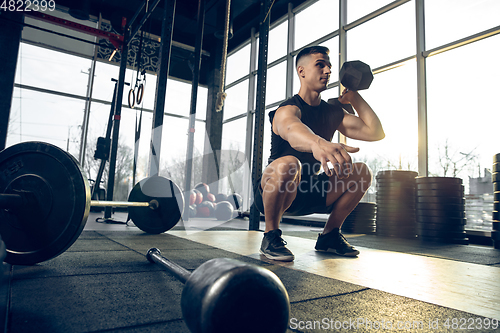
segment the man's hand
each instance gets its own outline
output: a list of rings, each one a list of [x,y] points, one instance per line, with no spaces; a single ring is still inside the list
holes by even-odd
[[[349,90],[346,89],[344,89],[342,93],[338,98],[339,102],[343,104],[352,104],[352,103],[356,97],[360,95],[355,91]]]
[[[312,151],[314,158],[320,162],[325,172],[328,176],[332,176],[333,172],[329,167],[327,163],[329,162],[333,165],[333,169],[339,179],[347,178],[353,172],[352,161],[349,153],[354,153],[360,150],[357,148],[340,143],[332,143],[320,138],[319,137],[317,143],[312,146]]]

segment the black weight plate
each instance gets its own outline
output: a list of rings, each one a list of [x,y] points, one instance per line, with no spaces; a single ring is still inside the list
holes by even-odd
[[[496,191],[500,191],[500,182],[494,182],[493,185],[493,190]]]
[[[443,196],[452,197],[458,197],[462,198],[464,196],[464,192],[463,190],[459,191],[445,190],[446,189],[441,190],[435,189],[433,190],[417,190],[416,192],[416,196],[419,197],[439,197]]]
[[[390,180],[379,179],[376,183],[376,188],[388,188],[390,189],[395,188],[414,189],[416,185],[414,181],[412,180],[403,181],[399,180],[394,180],[390,179]]]
[[[382,212],[392,212],[411,211],[415,211],[416,207],[416,203],[412,202],[408,202],[386,201],[381,201],[379,206],[377,210],[377,214],[381,213]]]
[[[420,203],[427,203],[446,204],[464,204],[465,202],[465,198],[461,197],[446,197],[442,196],[444,197],[416,197],[417,206]]]
[[[147,233],[156,234],[162,233],[169,230],[175,226],[181,218],[181,213],[184,208],[184,198],[180,189],[175,183],[168,179],[160,176],[155,176],[145,179],[136,184],[129,195],[128,202],[150,202],[156,199],[159,203],[158,209],[152,209],[148,207],[142,207],[132,206],[128,207],[129,219],[131,219],[137,227]]]
[[[465,225],[466,223],[466,219],[464,218],[455,218],[439,216],[417,216],[416,219],[417,223],[434,223],[438,224]]]
[[[493,173],[498,172],[500,172],[500,162],[496,162],[498,163],[494,163],[493,166],[492,171]]]
[[[415,196],[415,190],[409,190],[397,189],[389,190],[381,188],[377,189],[376,194],[377,198],[386,198],[386,197],[395,199],[400,198],[405,199],[410,198],[414,198]]]
[[[56,146],[40,142],[26,142],[9,147],[0,153],[0,193],[15,193],[21,191],[27,191],[32,193],[35,199],[30,206],[17,211],[13,209],[0,209],[0,232],[7,248],[6,262],[16,265],[30,265],[48,260],[57,256],[62,253],[74,243],[81,233],[85,225],[90,209],[90,188],[76,161],[72,156]]]
[[[444,186],[448,185],[459,184],[461,185],[463,183],[461,178],[451,177],[416,177],[415,181],[418,187],[419,184],[425,184],[438,183]]]
[[[492,231],[491,234],[491,238],[496,241],[499,241],[500,239],[500,232],[498,231]]]
[[[500,202],[500,191],[495,191],[494,194],[493,200],[496,202]]]
[[[447,210],[445,211],[452,210],[454,211],[459,210],[465,210],[465,208],[464,204],[441,204],[425,202],[418,202],[416,205],[416,209],[424,209],[443,210]]]
[[[500,231],[500,221],[493,221],[492,224],[492,230],[495,231]]]
[[[494,211],[496,210],[492,211],[492,219],[495,220],[500,221],[500,211]]]
[[[417,230],[438,230],[442,231],[459,232],[464,231],[464,225],[441,224],[431,223],[417,223],[416,226]]]
[[[500,162],[500,153],[496,154],[493,156],[493,162],[496,163]]]
[[[492,182],[500,182],[500,172],[496,172],[492,174]]]
[[[443,185],[439,183],[423,183],[421,184],[417,184],[416,187],[417,190],[443,190],[458,191],[462,191],[464,190],[464,186],[460,184],[447,184]]]
[[[377,173],[376,177],[379,178],[412,178],[412,179],[418,176],[418,172],[403,170],[385,170]]]
[[[496,211],[500,211],[500,201],[494,201],[493,206],[493,210]]]
[[[419,217],[428,216],[440,217],[461,218],[465,218],[466,216],[465,211],[461,211],[459,210],[455,211],[449,210],[421,210],[417,209],[416,212],[416,216],[421,216]]]

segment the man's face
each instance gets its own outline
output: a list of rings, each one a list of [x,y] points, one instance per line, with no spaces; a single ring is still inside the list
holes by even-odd
[[[324,54],[319,53],[315,53],[301,58],[297,69],[298,73],[301,78],[302,84],[306,84],[310,90],[321,91],[325,90],[329,81],[330,76],[331,72],[331,64],[329,60],[329,56]]]

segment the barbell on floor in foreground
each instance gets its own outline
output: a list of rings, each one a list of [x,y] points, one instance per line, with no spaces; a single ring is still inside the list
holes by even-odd
[[[204,263],[191,273],[177,264],[163,257],[158,249],[151,247],[146,256],[149,261],[160,265],[171,273],[179,280],[185,284],[181,298],[181,308],[184,319],[191,332],[211,332],[222,333],[227,332],[278,333],[287,331],[290,309],[289,298],[286,290],[279,278],[272,272],[262,267],[241,262],[235,259],[221,258],[212,259]]]
[[[91,201],[90,187],[77,162],[72,155],[53,145],[41,142],[25,142],[7,148],[0,153],[0,232],[7,248],[6,262],[13,264],[30,265],[50,259],[62,253],[74,243],[81,233],[86,223],[91,205],[98,206],[128,207],[129,218],[143,231],[155,234],[169,230],[177,224],[181,217],[181,212],[184,206],[184,197],[179,187],[169,179],[158,176],[147,178],[136,184],[130,193],[127,202],[111,201],[113,202]]]

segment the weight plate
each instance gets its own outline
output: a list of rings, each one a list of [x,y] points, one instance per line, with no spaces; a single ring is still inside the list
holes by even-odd
[[[465,210],[464,205],[462,204],[443,204],[424,202],[418,202],[416,205],[416,209],[423,209],[442,210],[446,211],[450,210],[454,211],[459,210]]]
[[[500,211],[494,211],[496,210],[492,211],[492,219],[495,220],[500,221]]]
[[[443,196],[450,197],[458,197],[462,198],[464,196],[464,192],[463,190],[459,191],[448,190],[444,189],[435,189],[431,190],[417,190],[416,192],[416,196],[419,197],[439,197]]]
[[[385,170],[377,173],[377,178],[412,178],[412,179],[418,176],[418,172],[411,171],[405,170]]]
[[[500,172],[494,172],[496,173],[492,173],[492,182],[500,182]]]
[[[6,262],[16,265],[30,265],[45,261],[55,257],[62,253],[74,243],[81,233],[85,225],[90,209],[90,187],[76,161],[72,156],[61,149],[50,144],[39,142],[26,142],[9,147],[0,153],[0,193],[29,193],[30,206],[22,209],[0,209],[0,233],[6,245],[7,251]]]
[[[500,162],[496,162],[498,163],[494,163],[493,166],[492,171],[493,173],[498,172],[500,172]]]
[[[500,162],[500,153],[496,154],[493,156],[493,162],[495,163]]]
[[[416,224],[417,230],[437,230],[455,232],[459,232],[464,231],[464,225],[441,224],[434,223],[418,223]]]
[[[494,194],[493,200],[496,202],[500,202],[500,191],[495,191]]]
[[[438,183],[444,186],[449,185],[458,184],[462,185],[462,180],[461,178],[451,177],[417,177],[415,180],[416,184],[423,184]]]
[[[500,191],[500,182],[494,182],[493,185],[493,190],[496,191]]]
[[[423,183],[421,184],[416,184],[416,189],[419,190],[445,190],[458,191],[462,191],[464,190],[464,186],[460,184],[449,184],[443,185],[439,183]]]
[[[446,197],[442,196],[444,197],[416,197],[417,206],[420,203],[424,202],[428,203],[447,204],[465,204],[465,198],[461,197]]]
[[[493,221],[492,224],[492,230],[495,231],[500,231],[500,221]]]
[[[465,211],[455,211],[447,210],[449,211],[443,210],[418,210],[417,208],[416,215],[417,216],[432,216],[439,217],[444,216],[442,217],[461,218],[465,218],[466,216]]]
[[[414,181],[413,180],[409,181],[391,180],[387,180],[379,179],[376,183],[376,187],[379,188],[390,188],[388,189],[397,188],[414,189],[416,185]]]
[[[153,234],[158,234],[169,230],[175,226],[181,218],[181,213],[184,208],[184,197],[179,187],[172,181],[166,178],[159,176],[154,176],[145,179],[136,184],[129,195],[128,202],[150,202],[155,199],[159,204],[159,208],[153,209],[146,207],[142,207],[132,206],[128,207],[129,218],[133,221],[136,226],[145,232]]]
[[[496,241],[499,241],[500,239],[500,232],[496,231],[491,231],[491,238]]]
[[[397,198],[399,197],[406,198],[411,197],[409,198],[414,198],[415,194],[415,190],[413,189],[408,189],[394,188],[390,189],[378,188],[376,193],[377,197],[381,198],[386,197],[393,197]]]
[[[500,201],[494,201],[493,206],[493,210],[496,211],[500,211]]]
[[[416,216],[416,219],[417,223],[431,223],[442,224],[461,225],[465,225],[466,223],[466,219],[464,218],[455,218],[444,216]]]

